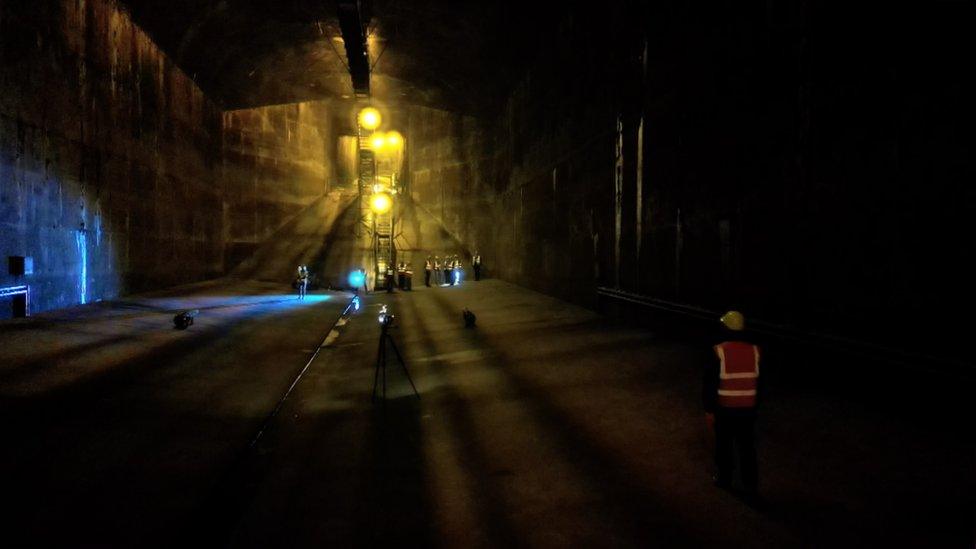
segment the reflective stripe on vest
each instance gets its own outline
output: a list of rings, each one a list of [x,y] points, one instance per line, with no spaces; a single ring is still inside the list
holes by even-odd
[[[720,361],[720,367],[718,393],[718,406],[735,408],[754,407],[756,398],[756,386],[759,373],[759,350],[757,346],[741,342],[725,342],[715,347],[716,353]]]

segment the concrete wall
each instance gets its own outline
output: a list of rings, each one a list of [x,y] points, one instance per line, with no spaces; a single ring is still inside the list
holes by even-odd
[[[475,245],[475,224],[471,221],[477,217],[478,207],[491,198],[482,187],[489,174],[478,169],[480,156],[485,152],[481,140],[484,136],[476,120],[445,111],[423,107],[411,106],[402,110],[398,118],[406,121],[408,185],[416,206],[422,210],[408,219],[408,224],[419,223],[411,232],[417,235],[417,248],[424,249],[436,244],[441,247],[452,241]],[[451,250],[432,249],[428,252],[440,254],[454,250],[451,244]],[[482,210],[481,214],[490,215]]]
[[[884,13],[843,3],[813,5],[800,1],[745,7],[733,3],[700,11],[678,2],[573,13],[541,37],[536,59],[508,99],[506,112],[499,119],[478,121],[444,112],[424,112],[411,123],[413,189],[466,244],[480,246],[493,274],[585,304],[595,303],[595,288],[600,284],[713,309],[740,308],[754,318],[939,354],[959,353],[966,338],[954,317],[971,305],[974,249],[964,238],[976,213],[970,162],[963,145],[972,108],[959,67],[964,66],[961,18],[954,5],[895,7]]]
[[[25,280],[31,285],[34,310],[50,309],[113,296],[121,292],[200,279],[219,274],[223,268],[221,185],[213,169],[219,157],[219,114],[192,81],[176,68],[113,2],[102,0],[72,1],[0,2],[0,258],[24,254],[34,258],[35,273]],[[22,282],[9,276],[5,265],[0,275],[0,287]]]
[[[126,293],[220,276],[276,229],[325,192],[333,176],[335,144],[331,103],[323,102],[267,107],[223,114],[112,0],[41,0],[30,2],[0,2],[0,261],[0,287],[30,283],[33,312],[118,296]],[[7,274],[7,256],[33,256],[35,273],[25,278]],[[9,300],[0,304],[0,318],[11,315]]]
[[[337,136],[334,129],[333,114],[337,109],[327,100],[224,112],[223,117],[223,177],[227,182],[225,200],[226,235],[228,246],[228,267],[232,267],[246,257],[281,225],[326,192],[336,183]]]
[[[770,4],[750,10],[729,3],[703,14],[682,6],[649,6],[632,52],[647,44],[646,64],[623,76],[624,86],[642,90],[636,98],[621,98],[622,111],[630,113],[630,126],[644,125],[642,196],[647,197],[640,249],[635,250],[636,291],[716,308],[736,306],[756,316],[810,330],[851,336],[938,355],[960,353],[966,337],[954,319],[969,302],[974,247],[957,243],[976,211],[963,143],[972,110],[958,66],[964,63],[960,4],[908,3],[882,9],[842,2],[812,3],[796,1]]]
[[[545,59],[515,87],[500,118],[488,120],[427,108],[411,108],[408,138],[413,193],[469,251],[480,250],[488,276],[499,277],[579,303],[596,306],[595,287],[610,280],[609,266],[615,127],[614,63],[607,63],[607,47],[591,38],[592,27],[575,26],[567,20],[554,30],[562,35],[560,43],[546,47],[539,57]],[[596,15],[588,21],[598,29],[609,21]]]

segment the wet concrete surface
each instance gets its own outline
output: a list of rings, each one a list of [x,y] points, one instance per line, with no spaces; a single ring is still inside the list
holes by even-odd
[[[279,300],[272,284],[239,282],[240,287],[206,284],[120,304],[81,308],[0,328],[0,395],[8,424],[2,466],[12,477],[5,492],[16,505],[10,518],[20,544],[123,545],[194,542],[210,546],[258,547],[285,546],[602,547],[972,546],[974,500],[974,438],[959,415],[933,425],[930,415],[892,414],[876,401],[809,389],[800,378],[779,374],[765,398],[759,427],[762,507],[758,509],[711,485],[710,441],[700,410],[700,371],[707,354],[686,340],[613,323],[594,313],[494,279],[451,287],[362,296],[362,307],[326,334],[347,301],[342,293],[316,297],[305,304]],[[417,399],[390,351],[387,401],[370,401],[380,329],[376,316],[384,303],[397,315],[392,335],[421,394]],[[170,329],[171,310],[191,304],[217,306],[266,299],[267,303],[206,309],[186,333]],[[258,443],[248,445],[323,337],[326,342]],[[460,312],[465,306],[477,314],[477,327],[465,329]]]

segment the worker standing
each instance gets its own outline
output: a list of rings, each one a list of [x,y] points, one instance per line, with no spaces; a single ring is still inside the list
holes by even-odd
[[[472,257],[472,265],[476,282],[477,281],[480,281],[481,273],[481,257],[478,251],[476,251]]]
[[[404,289],[408,291],[412,291],[412,282],[413,272],[410,262],[404,264],[404,281],[405,285]]]
[[[298,266],[297,283],[300,300],[304,300],[305,296],[306,296],[309,276],[307,265],[301,264]]]
[[[425,286],[430,287],[431,272],[433,268],[433,262],[431,256],[427,256],[425,263]]]
[[[452,285],[456,285],[460,284],[462,268],[459,256],[455,253],[452,263]]]
[[[452,282],[451,277],[451,273],[453,269],[453,262],[451,256],[445,256],[445,258],[442,266],[443,268],[443,284],[450,285]]]
[[[759,394],[759,368],[760,352],[759,347],[744,340],[745,319],[739,311],[729,311],[720,318],[723,329],[723,341],[714,347],[716,358],[706,369],[703,384],[703,401],[707,423],[714,429],[715,439],[716,486],[727,489],[731,487],[733,474],[734,454],[738,452],[740,474],[746,497],[755,502],[758,498],[758,474],[754,432],[755,426],[757,398]]]
[[[389,294],[393,292],[394,280],[394,273],[393,266],[389,263],[386,267],[385,280],[386,286],[386,290]]]
[[[435,255],[433,264],[434,282],[435,286],[440,285],[442,273],[440,260],[439,256]]]
[[[397,285],[400,289],[404,289],[406,284],[405,277],[406,267],[405,263],[401,261],[397,266]]]

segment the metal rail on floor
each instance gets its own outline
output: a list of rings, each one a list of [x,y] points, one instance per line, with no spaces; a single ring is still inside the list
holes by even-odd
[[[348,315],[349,311],[353,308],[360,296],[354,295],[338,317],[325,333],[313,353],[309,358],[304,366],[293,380],[289,387],[262,424],[256,435],[253,437],[248,446],[248,450],[253,449],[258,443],[277,416],[287,399],[321,351],[325,346],[329,336],[341,320]]]
[[[255,463],[263,459],[257,447],[263,436],[272,429],[274,422],[290,396],[328,341],[330,335],[355,306],[360,296],[354,295],[326,332],[312,354],[292,381],[288,388],[262,423],[247,445],[240,448],[209,493],[200,504],[198,511],[186,526],[185,535],[192,535],[197,544],[203,546],[228,546],[228,537],[232,536],[237,524],[244,512],[255,473],[252,469]]]
[[[835,335],[802,330],[792,327],[759,320],[749,320],[749,331],[781,340],[807,344],[868,358],[880,359],[886,362],[912,368],[918,368],[924,365],[935,365],[950,366],[970,375],[976,371],[973,365],[951,358],[928,355]],[[597,295],[641,306],[714,322],[718,319],[722,312],[686,304],[669,301],[608,287],[597,287]]]

